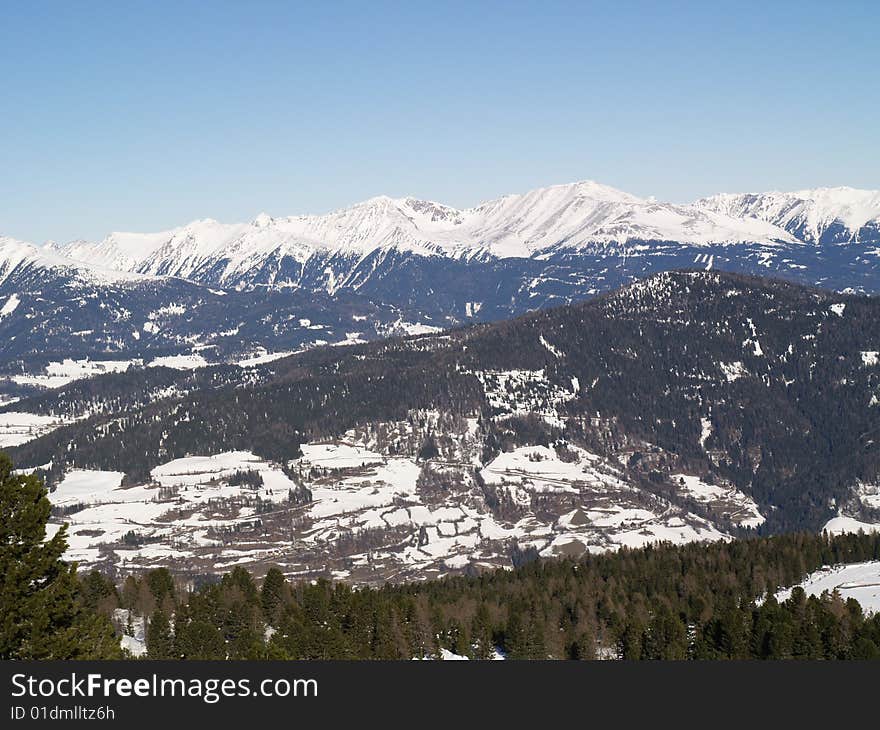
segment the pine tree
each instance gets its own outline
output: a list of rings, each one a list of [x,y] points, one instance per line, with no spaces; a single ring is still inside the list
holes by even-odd
[[[226,647],[223,636],[218,628],[203,620],[189,621],[181,626],[176,628],[175,637],[176,652],[181,658],[195,660],[214,660],[227,658]]]
[[[47,523],[51,508],[45,489],[37,477],[14,474],[11,460],[0,452],[0,659],[45,659],[118,658],[122,654],[109,620],[86,610],[79,601],[79,589],[74,566],[60,560],[66,549],[66,530],[63,526],[51,539],[45,540]]]
[[[156,609],[150,619],[146,634],[147,655],[151,659],[174,659],[173,640],[169,619],[162,609]]]
[[[472,621],[471,638],[474,644],[474,652],[475,658],[484,660],[491,658],[494,652],[494,646],[492,638],[491,621],[488,609],[485,603],[480,603]]]
[[[263,615],[266,622],[270,625],[276,625],[279,617],[279,612],[282,604],[286,583],[284,576],[280,569],[273,566],[267,572],[261,588],[261,600]]]
[[[136,607],[139,591],[138,580],[133,576],[129,574],[123,584],[121,599],[121,604],[123,608],[134,610]]]

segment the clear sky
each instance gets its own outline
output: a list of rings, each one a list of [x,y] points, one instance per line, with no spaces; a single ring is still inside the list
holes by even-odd
[[[165,1],[83,2],[29,0],[0,6],[0,233],[35,242],[102,237],[111,230],[159,230],[207,216],[225,221],[249,220],[262,210],[274,215],[324,212],[379,194],[419,196],[459,206],[548,184],[591,178],[640,195],[681,202],[718,191],[749,191],[843,185],[880,189],[880,1],[844,2],[585,2],[277,2]]]

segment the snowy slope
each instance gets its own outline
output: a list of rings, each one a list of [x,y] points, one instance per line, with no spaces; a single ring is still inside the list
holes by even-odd
[[[14,239],[0,236],[0,285],[13,280],[40,275],[46,271],[71,279],[76,279],[93,283],[111,283],[136,280],[142,278],[132,273],[103,267],[73,260],[50,248],[40,247]]]
[[[253,271],[287,258],[302,264],[315,255],[345,257],[356,262],[374,251],[392,250],[423,255],[442,255],[456,258],[484,254],[497,258],[545,256],[557,251],[598,250],[630,242],[667,241],[698,245],[748,243],[768,244],[793,243],[797,240],[775,226],[751,217],[737,218],[700,206],[682,206],[645,200],[607,186],[588,181],[542,188],[520,195],[511,195],[464,210],[428,201],[381,196],[329,214],[273,218],[263,213],[247,224],[222,224],[212,220],[196,221],[177,229],[155,234],[114,233],[99,243],[51,244],[54,249],[76,259],[147,274],[171,275],[232,284]]]
[[[90,266],[153,275],[171,275],[219,285],[261,284],[300,285],[311,260],[321,276],[329,273],[328,290],[333,290],[370,255],[384,251],[467,260],[476,255],[495,259],[520,258],[548,258],[558,253],[621,254],[661,242],[692,246],[749,244],[772,247],[810,243],[880,241],[880,192],[845,188],[825,188],[787,193],[721,194],[682,206],[638,197],[590,180],[506,196],[463,210],[429,201],[381,196],[323,215],[303,215],[275,218],[263,213],[249,222],[228,224],[205,218],[159,233],[115,232],[98,242],[47,243],[47,255],[59,254]]]
[[[772,192],[757,194],[721,194],[700,200],[695,204],[699,208],[737,218],[751,217],[774,225],[784,229],[801,240],[809,243],[854,242],[880,242],[880,190],[861,190],[848,187],[835,187],[791,192]]]
[[[836,590],[843,599],[853,598],[861,605],[864,611],[874,613],[880,612],[880,561],[870,561],[870,562],[824,567],[808,576],[800,585],[808,595],[819,596],[826,591],[830,593]],[[789,588],[779,592],[775,597],[780,601],[788,600],[793,590]]]
[[[746,220],[736,220],[725,215],[689,206],[681,206],[642,199],[590,181],[539,189],[522,195],[512,195],[487,203],[465,212],[471,225],[472,239],[499,257],[551,253],[554,249],[569,250],[593,249],[602,244],[624,244],[628,242],[665,241],[703,245],[715,243],[763,243],[792,242],[792,238],[773,226]]]

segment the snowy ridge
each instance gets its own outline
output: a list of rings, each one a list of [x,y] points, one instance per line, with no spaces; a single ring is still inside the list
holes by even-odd
[[[14,239],[0,236],[0,286],[15,276],[39,271],[50,270],[67,277],[93,283],[108,283],[143,278],[132,273],[74,261],[49,247],[40,247]]]
[[[812,573],[799,585],[808,596],[821,596],[824,591],[831,593],[836,592],[845,600],[851,598],[855,599],[865,611],[872,614],[880,612],[880,560],[844,565],[826,566]],[[793,587],[778,592],[775,597],[780,602],[789,599],[793,592]]]
[[[752,218],[769,223],[784,229],[801,240],[810,243],[876,241],[880,240],[880,191],[855,189],[848,187],[835,187],[791,192],[772,192],[757,194],[720,194],[697,201],[696,205],[701,208],[736,218]]]
[[[113,233],[97,244],[80,241],[48,245],[55,251],[78,261],[96,262],[102,266],[142,273],[229,282],[287,258],[303,265],[316,254],[361,259],[376,251],[395,250],[425,256],[435,255],[462,258],[484,255],[496,258],[546,256],[558,251],[601,250],[634,242],[665,241],[698,245],[752,243],[772,245],[797,242],[794,237],[772,224],[748,216],[736,218],[704,206],[675,205],[648,200],[590,181],[540,188],[524,194],[510,195],[464,210],[429,201],[382,196],[324,215],[307,215],[273,218],[263,212],[249,223],[225,224],[209,219],[196,221],[176,229],[153,234]]]

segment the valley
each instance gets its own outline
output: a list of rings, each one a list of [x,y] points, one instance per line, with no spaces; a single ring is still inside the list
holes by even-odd
[[[880,323],[874,298],[810,289],[782,282],[711,271],[660,274],[583,303],[542,310],[517,319],[379,341],[256,356],[242,364],[179,363],[177,367],[132,367],[76,380],[0,407],[4,438],[18,467],[47,477],[55,524],[69,523],[69,557],[83,565],[121,574],[166,566],[191,577],[243,566],[258,573],[275,564],[291,577],[324,577],[364,584],[416,580],[509,566],[537,557],[576,556],[656,543],[722,540],[795,529],[819,530],[841,520],[880,525],[876,496],[880,456],[870,436],[878,422]]]

